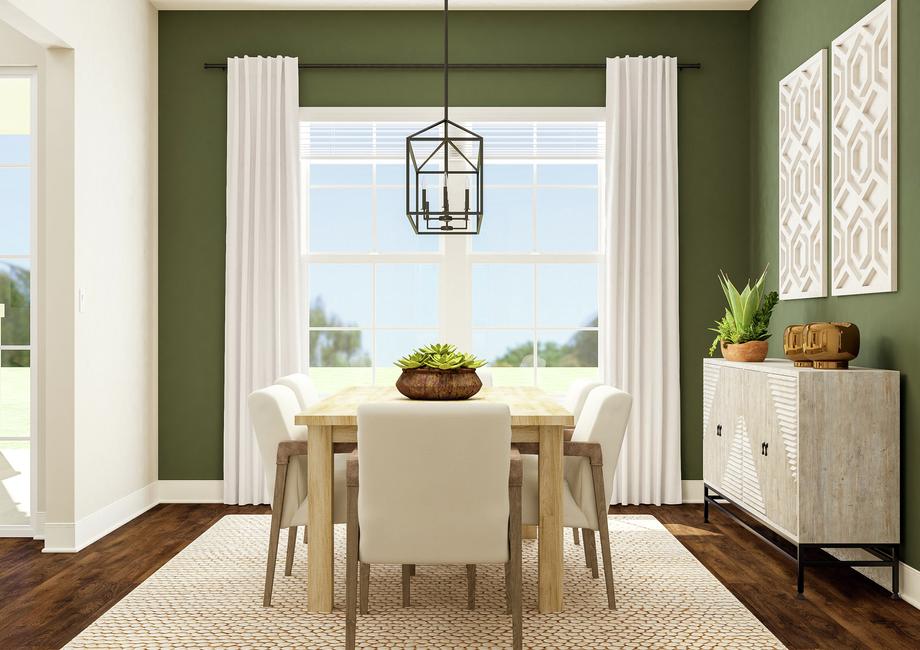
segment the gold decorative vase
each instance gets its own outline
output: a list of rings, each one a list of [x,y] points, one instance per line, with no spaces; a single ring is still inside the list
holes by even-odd
[[[860,344],[860,336],[857,326],[848,322],[819,322],[806,325],[803,333],[805,358],[812,361],[815,369],[847,369],[849,362],[858,356]]]
[[[444,370],[429,368],[403,369],[396,383],[397,390],[406,397],[416,400],[461,400],[470,398],[478,392],[482,386],[481,381],[474,368],[463,368],[448,370]]]
[[[794,324],[786,327],[783,337],[783,341],[784,353],[787,358],[793,361],[795,367],[812,367],[814,363],[805,356],[804,347],[804,330],[806,326],[803,324]]]
[[[763,362],[766,358],[768,350],[768,341],[750,341],[742,344],[732,344],[723,342],[720,346],[722,357],[728,361],[747,362]]]

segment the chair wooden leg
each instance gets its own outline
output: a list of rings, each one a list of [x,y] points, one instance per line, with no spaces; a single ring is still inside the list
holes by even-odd
[[[615,591],[612,570],[612,563],[610,545],[610,539],[607,522],[608,507],[605,497],[602,467],[598,465],[592,465],[592,470],[599,535],[604,568],[608,604],[608,608],[612,610],[616,609]]]
[[[511,591],[511,570],[510,561],[504,564],[505,589],[506,601],[506,614],[512,614]],[[509,543],[509,549],[510,547],[510,541]]]
[[[572,532],[573,540],[575,545],[579,545],[580,544],[579,533],[579,529],[577,528],[571,528]]]
[[[347,491],[347,536],[346,559],[346,646],[347,650],[355,649],[357,614],[357,596],[358,586],[357,582],[358,564],[358,527],[357,504],[357,486],[348,486]]]
[[[308,544],[308,526],[305,525],[304,528],[303,542],[304,544]]]
[[[288,536],[284,576],[289,576],[292,574],[292,570],[297,538],[297,526],[288,527]]]
[[[410,572],[409,565],[405,564],[402,567],[402,607],[410,607]]]
[[[283,497],[286,478],[287,464],[277,464],[276,469],[276,476],[274,490],[272,514],[270,528],[270,534],[263,599],[263,606],[267,607],[271,606],[271,601],[278,546],[283,505]]]
[[[466,564],[467,577],[468,599],[468,610],[475,610],[476,588],[476,564]]]
[[[414,577],[416,574],[416,566],[415,564],[411,564],[410,566],[409,564],[410,570],[410,576]]]
[[[369,601],[369,588],[370,564],[361,562],[359,567],[360,569],[360,590],[359,594],[360,606],[360,613],[363,615],[368,613],[369,609],[368,605]]]
[[[521,520],[521,486],[514,486],[509,489],[510,494],[511,520],[511,550],[509,562],[511,569],[510,573],[513,638],[513,650],[522,650],[523,646],[522,631],[522,565]]]
[[[582,534],[584,550],[586,562],[586,566],[591,569],[592,578],[598,578],[599,576],[594,531],[589,529],[582,529]]]

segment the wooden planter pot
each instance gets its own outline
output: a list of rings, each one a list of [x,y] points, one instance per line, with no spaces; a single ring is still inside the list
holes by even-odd
[[[763,362],[766,358],[768,350],[768,341],[751,341],[743,344],[727,344],[723,342],[721,345],[721,351],[723,358],[729,361],[746,362]]]
[[[470,398],[478,392],[482,386],[481,381],[474,369],[468,368],[449,370],[442,370],[427,368],[403,369],[396,383],[397,390],[406,397],[417,400],[461,400]]]

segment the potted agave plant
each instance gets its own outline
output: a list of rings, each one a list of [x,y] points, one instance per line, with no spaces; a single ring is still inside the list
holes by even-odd
[[[716,347],[720,347],[723,358],[730,361],[763,362],[767,355],[770,321],[772,312],[778,300],[778,295],[776,291],[764,293],[766,269],[752,288],[750,281],[740,293],[725,273],[721,272],[719,279],[728,304],[723,318],[715,323],[716,327],[709,329],[717,334],[708,352],[712,356]]]
[[[415,350],[410,354],[396,361],[395,365],[401,368],[402,372],[396,383],[397,390],[410,399],[427,400],[456,400],[467,399],[477,393],[482,387],[481,381],[475,371],[487,363],[471,354],[459,352],[453,344],[432,344]]]

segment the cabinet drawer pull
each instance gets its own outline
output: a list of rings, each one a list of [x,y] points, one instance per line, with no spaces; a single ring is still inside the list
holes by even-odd
[[[764,456],[766,455],[765,448],[766,443],[762,441],[761,446],[761,455]]]
[[[720,437],[721,437],[722,433],[722,426],[723,425],[719,424],[716,429],[716,435]]]
[[[764,446],[764,455],[767,456],[768,456],[769,443],[765,441]]]

